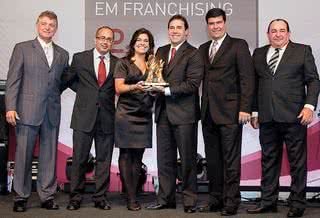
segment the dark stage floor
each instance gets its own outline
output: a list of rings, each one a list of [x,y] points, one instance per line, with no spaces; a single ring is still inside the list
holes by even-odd
[[[89,194],[85,195],[82,207],[77,211],[68,211],[66,208],[68,201],[68,194],[63,192],[59,192],[56,199],[60,206],[60,210],[56,211],[50,211],[40,208],[39,200],[36,193],[33,193],[28,202],[28,208],[26,213],[14,213],[12,210],[13,203],[12,201],[13,197],[11,194],[6,196],[0,196],[0,218],[23,217],[23,218],[52,217],[84,217],[82,218],[110,217],[114,218],[121,217],[139,217],[162,218],[171,218],[204,217],[220,217],[220,213],[204,213],[184,214],[180,194],[177,194],[178,206],[177,210],[172,210],[150,211],[143,209],[137,212],[128,211],[125,206],[125,201],[119,193],[109,193],[109,199],[112,203],[112,210],[108,211],[102,211],[93,207]],[[252,204],[246,203],[242,203],[237,215],[233,217],[250,217],[254,218],[285,217],[288,210],[287,206],[278,206],[279,212],[274,214],[254,215],[249,215],[245,213],[246,208],[255,206]],[[305,217],[320,217],[320,204],[310,204],[305,213]],[[145,206],[149,203],[154,201],[155,197],[154,193],[148,193],[146,194],[142,194],[139,198],[143,206]],[[208,197],[206,194],[199,194],[199,204]]]

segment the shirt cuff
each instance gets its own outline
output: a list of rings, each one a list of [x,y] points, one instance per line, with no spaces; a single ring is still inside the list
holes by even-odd
[[[305,108],[309,108],[310,110],[314,111],[315,107],[313,105],[309,104],[305,104],[304,106]]]
[[[254,111],[254,113],[253,111],[251,117],[253,118],[254,117],[258,117],[258,112]]]
[[[169,87],[165,87],[164,90],[165,97],[166,96],[171,96],[171,92]]]

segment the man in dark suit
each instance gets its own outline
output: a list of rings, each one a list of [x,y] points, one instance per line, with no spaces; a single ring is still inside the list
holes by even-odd
[[[275,19],[269,23],[267,34],[270,44],[254,50],[253,58],[257,81],[257,92],[256,99],[253,110],[258,112],[258,117],[254,113],[251,123],[254,128],[260,127],[260,141],[262,149],[262,177],[261,181],[262,197],[262,201],[256,208],[248,210],[248,213],[255,213],[276,212],[279,189],[279,180],[282,158],[283,142],[286,146],[290,166],[291,182],[291,192],[289,198],[290,209],[287,215],[289,217],[299,217],[303,215],[305,208],[305,191],[307,175],[307,144],[306,140],[307,132],[307,125],[311,123],[313,118],[313,111],[317,104],[319,92],[319,77],[310,46],[294,43],[290,41],[290,31],[288,22],[283,19]]]
[[[231,37],[226,32],[226,14],[222,9],[214,8],[207,12],[206,16],[207,28],[211,40],[201,45],[199,49],[205,64],[205,70],[203,82],[203,87],[201,107],[201,117],[206,157],[208,165],[209,193],[209,200],[208,205],[199,208],[200,212],[213,212],[222,210],[221,215],[232,215],[236,214],[240,201],[240,192],[239,187],[240,183],[241,163],[241,155],[242,125],[250,121],[251,106],[254,88],[254,75],[253,66],[248,46],[245,40]]]
[[[74,54],[69,74],[63,78],[76,93],[76,100],[74,106],[71,123],[71,127],[73,130],[73,152],[71,178],[71,186],[70,201],[67,207],[68,210],[76,210],[80,208],[82,197],[80,193],[84,191],[85,185],[85,181],[86,165],[93,140],[95,140],[96,165],[95,172],[95,181],[96,187],[93,199],[95,207],[105,210],[111,209],[110,204],[107,199],[107,191],[110,173],[110,167],[114,143],[114,124],[115,102],[115,95],[113,73],[117,58],[111,54],[114,37],[113,31],[110,27],[102,26],[96,30],[95,48]]]
[[[37,190],[42,203],[41,207],[48,209],[59,209],[58,205],[53,200],[57,189],[56,174],[56,154],[58,139],[61,109],[60,98],[62,84],[60,79],[63,72],[67,70],[69,56],[67,52],[56,44],[52,42],[52,38],[56,32],[58,25],[57,17],[55,13],[50,11],[44,11],[39,16],[36,25],[38,36],[36,39],[20,43],[15,46],[10,62],[7,81],[6,94],[6,118],[9,123],[16,127],[16,134],[17,144],[15,160],[14,181],[14,189],[16,193],[13,210],[16,212],[25,212],[27,200],[31,194],[32,178],[32,160],[33,150],[37,136],[40,135],[40,148],[37,185]]]
[[[157,202],[147,207],[147,209],[155,209],[176,208],[176,201],[175,197],[176,187],[177,165],[177,148],[178,148],[181,160],[182,176],[182,187],[184,211],[188,213],[194,213],[197,198],[196,177],[197,133],[197,125],[200,115],[199,98],[198,91],[201,81],[203,73],[203,65],[202,60],[196,48],[190,45],[186,40],[189,33],[188,24],[187,20],[181,15],[175,15],[168,21],[168,34],[171,43],[158,49],[156,56],[165,62],[163,72],[164,80],[169,83],[169,87],[164,88],[163,92],[159,95],[156,101],[155,116],[155,121],[157,124],[157,154],[159,182],[159,192],[157,198]]]

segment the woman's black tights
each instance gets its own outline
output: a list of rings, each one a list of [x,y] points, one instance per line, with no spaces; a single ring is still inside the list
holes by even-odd
[[[136,198],[138,182],[141,171],[142,159],[145,148],[138,149],[136,148],[120,148],[119,161],[119,167],[121,179],[124,187],[126,191],[127,195],[128,202],[136,202]]]

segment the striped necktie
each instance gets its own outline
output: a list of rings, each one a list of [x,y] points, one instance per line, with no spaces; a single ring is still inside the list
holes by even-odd
[[[280,49],[278,48],[276,48],[275,51],[271,57],[268,63],[268,66],[270,70],[273,73],[271,74],[275,74],[275,69],[279,59],[279,53]]]
[[[218,43],[217,41],[213,41],[209,54],[209,59],[210,63],[212,63],[215,56],[217,52],[217,47]]]
[[[171,64],[173,60],[176,53],[176,48],[173,47],[171,50],[171,54],[169,62],[169,64]]]

